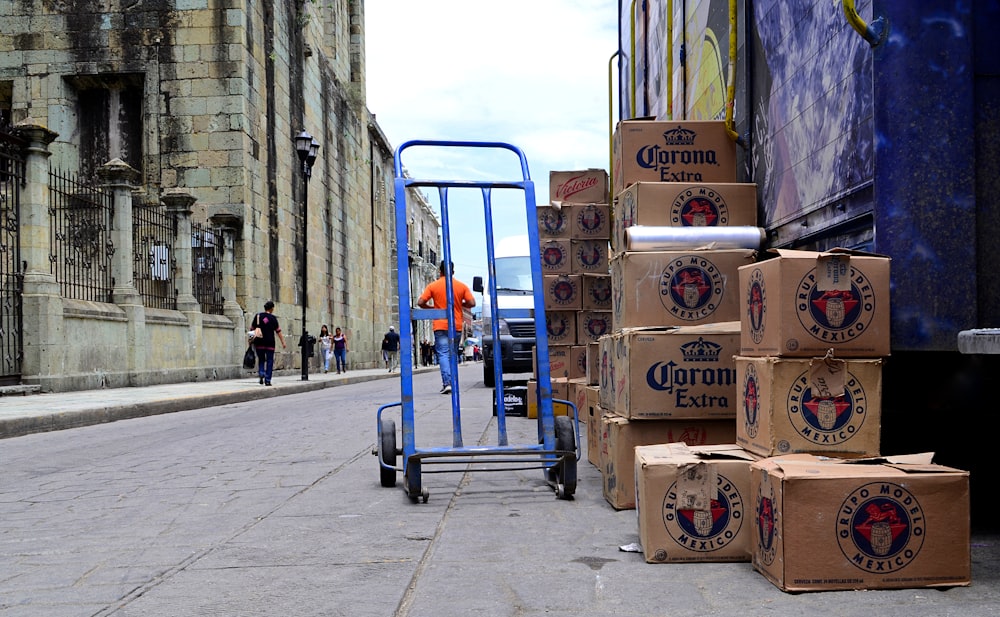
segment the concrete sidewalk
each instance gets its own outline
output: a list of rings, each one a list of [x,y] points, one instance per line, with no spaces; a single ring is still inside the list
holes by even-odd
[[[0,396],[0,439],[42,432],[72,428],[126,419],[267,398],[380,379],[399,379],[399,371],[390,373],[383,368],[353,370],[343,373],[309,373],[308,380],[302,381],[300,370],[276,371],[270,387],[259,385],[256,371],[248,371],[245,378],[226,380],[167,384],[142,387],[131,387],[52,393],[30,393],[24,388],[9,389],[11,393]],[[415,368],[415,373],[438,370],[436,366]]]

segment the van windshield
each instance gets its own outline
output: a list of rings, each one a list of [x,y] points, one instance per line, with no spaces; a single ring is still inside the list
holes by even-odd
[[[496,284],[497,290],[514,291],[523,291],[530,292],[532,288],[531,263],[529,256],[515,256],[511,257],[496,258],[495,263]]]

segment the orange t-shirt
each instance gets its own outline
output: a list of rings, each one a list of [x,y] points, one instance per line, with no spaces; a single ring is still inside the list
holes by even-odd
[[[463,283],[453,278],[452,283],[454,298],[454,317],[456,332],[461,332],[463,327],[463,320],[462,316],[463,308],[463,298],[471,306],[475,306],[475,300],[470,289]],[[446,280],[443,276],[438,279],[427,286],[419,298],[417,305],[430,301],[434,308],[447,308],[447,295]],[[448,330],[448,322],[447,318],[433,319],[433,330]]]

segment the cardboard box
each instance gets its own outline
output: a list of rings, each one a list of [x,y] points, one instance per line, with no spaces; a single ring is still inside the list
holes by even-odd
[[[735,442],[735,423],[731,420],[654,420],[632,421],[615,414],[605,414],[602,418],[601,466],[605,498],[614,509],[635,509],[635,461],[634,450],[636,446],[678,442],[683,442],[689,445],[730,444]]]
[[[549,202],[592,203],[608,203],[609,195],[608,175],[607,170],[593,168],[584,170],[562,171],[549,171]]]
[[[578,311],[582,309],[582,282],[581,275],[547,275],[543,276],[544,294],[546,311],[550,309],[562,311]]]
[[[572,346],[568,345],[562,345],[548,344],[548,361],[550,377],[568,378],[570,376],[572,359],[571,354]],[[537,345],[532,351],[534,369],[533,374],[538,376],[538,366]]]
[[[552,378],[550,381],[553,403],[553,416],[566,415],[572,415],[571,408],[564,403],[556,402],[556,398],[563,401],[569,400],[568,384],[569,380],[562,378]],[[527,418],[538,418],[538,383],[535,379],[528,382],[528,407]]]
[[[971,578],[969,472],[933,464],[930,455],[899,457],[853,462],[800,454],[764,459],[751,464],[751,488],[756,502],[751,520],[756,524],[752,559],[754,567],[780,589],[791,592],[866,589],[968,586]]]
[[[616,392],[615,388],[618,381],[614,372],[615,343],[621,340],[609,334],[598,338],[599,351],[598,382],[600,394],[599,403],[602,408],[609,411],[613,410],[615,406]]]
[[[586,384],[587,373],[588,351],[587,345],[583,344],[571,346],[568,359],[569,371],[568,377],[571,379],[582,379]]]
[[[589,385],[599,385],[600,381],[600,346],[598,341],[592,341],[587,344],[587,355],[586,376]]]
[[[770,258],[739,268],[739,280],[741,305],[740,318],[742,322],[741,354],[747,356],[782,356],[803,357],[822,356],[831,348],[840,357],[881,357],[890,355],[890,261],[887,257],[841,249],[824,252],[772,249],[765,254]]]
[[[757,226],[757,186],[753,183],[702,183],[698,184],[669,182],[638,182],[628,186],[616,196],[615,201],[612,241],[616,253],[626,250],[625,229],[633,225],[652,226]]]
[[[570,239],[560,238],[541,238],[539,250],[541,263],[541,272],[545,275],[573,274],[573,250]]]
[[[737,415],[737,375],[734,358],[739,347],[740,324],[737,320],[704,325],[667,328],[627,328],[614,332],[614,354],[610,359],[615,382],[612,387],[613,405],[609,409],[629,419],[735,419]]]
[[[574,240],[570,240],[570,270],[572,274],[588,274],[609,275],[609,244],[607,239],[589,240]]]
[[[729,137],[724,121],[675,121],[625,120],[618,123],[613,136],[613,189],[612,194],[617,195],[627,186],[637,182],[733,183],[737,181],[735,141]]]
[[[570,239],[570,214],[569,209],[561,206],[554,206],[538,205],[536,209],[538,231],[541,240],[552,238]]]
[[[607,203],[586,203],[569,205],[570,238],[581,240],[603,240],[606,244],[610,239],[612,231],[611,208]]]
[[[635,447],[636,504],[640,542],[647,563],[708,562],[750,562],[751,537],[755,530],[752,517],[754,501],[750,488],[750,463],[759,458],[735,445],[689,446],[682,442]]]
[[[612,296],[611,279],[610,274],[599,275],[595,274],[582,274],[582,310],[612,310]]]
[[[704,250],[700,251],[623,252],[611,260],[613,326],[615,330],[631,327],[693,325],[698,324],[740,320],[741,301],[739,283],[739,267],[754,263],[754,250]]]
[[[737,356],[735,360],[737,389],[737,444],[764,457],[802,452],[847,457],[872,457],[880,454],[881,421],[882,359],[790,358]]]
[[[551,345],[562,345],[571,346],[576,344],[577,328],[576,319],[577,315],[577,311],[569,310],[549,311],[548,309],[545,314],[546,324],[547,341]]]
[[[612,322],[611,311],[579,311],[577,317],[577,344],[584,344],[598,340],[602,336],[612,331]]]
[[[601,408],[599,404],[599,388],[591,385],[586,388],[587,399],[585,408],[580,417],[586,417],[587,437],[587,460],[600,470],[600,451],[601,435],[603,431],[602,423],[601,419],[605,412]]]
[[[505,416],[523,417],[527,416],[528,406],[527,400],[528,394],[528,390],[527,386],[509,386],[505,385],[503,389],[504,394],[503,405]],[[493,395],[493,415],[498,416],[497,392],[494,388]]]

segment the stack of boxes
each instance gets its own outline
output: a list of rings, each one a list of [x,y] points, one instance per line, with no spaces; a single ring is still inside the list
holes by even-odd
[[[734,357],[740,350],[738,268],[754,263],[757,248],[721,249],[697,244],[663,250],[633,250],[628,241],[631,227],[654,228],[756,226],[756,187],[736,182],[736,151],[723,122],[682,122],[626,121],[619,123],[614,142],[614,205],[611,264],[612,332],[600,339],[600,430],[596,437],[606,500],[617,509],[636,508],[646,561],[748,560],[744,532],[732,543],[733,524],[746,516],[747,499],[719,494],[721,477],[735,479],[740,496],[748,492],[750,454],[735,446],[736,380]],[[653,480],[672,476],[694,492],[677,491],[675,484]],[[716,466],[721,460],[744,471],[735,474],[729,469],[720,474]],[[719,524],[690,525],[695,517],[705,522],[705,515]],[[701,446],[722,445],[722,449],[703,453]],[[696,506],[682,505],[676,500],[691,498]],[[731,539],[721,543],[719,534]]]

